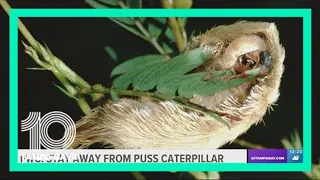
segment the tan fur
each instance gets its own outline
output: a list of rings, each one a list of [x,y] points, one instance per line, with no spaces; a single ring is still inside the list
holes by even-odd
[[[77,122],[77,133],[76,138],[71,148],[84,148],[94,143],[99,142],[105,144],[110,144],[116,148],[139,148],[148,149],[152,148],[161,149],[202,149],[206,148],[215,149],[233,140],[249,129],[251,125],[256,124],[261,120],[270,106],[277,101],[279,94],[279,89],[281,77],[284,69],[283,62],[285,55],[284,49],[279,42],[279,36],[275,24],[264,22],[253,22],[241,21],[231,25],[215,27],[205,33],[194,38],[189,44],[187,50],[190,50],[202,46],[212,53],[212,57],[206,64],[204,69],[220,69],[229,68],[234,64],[225,58],[222,58],[225,54],[227,47],[235,40],[239,38],[256,37],[256,35],[264,39],[264,43],[272,58],[271,68],[267,75],[258,79],[256,84],[249,88],[248,96],[243,101],[239,101],[239,97],[227,91],[211,96],[204,97],[198,96],[193,97],[193,101],[208,108],[237,117],[241,117],[241,121],[236,121],[225,118],[231,123],[231,129],[209,117],[205,117],[199,113],[187,110],[173,102],[167,101],[162,102],[142,101],[131,99],[123,98],[117,103],[110,102],[100,107],[95,108],[91,114],[83,118]],[[262,48],[260,40],[257,40],[258,47]]]

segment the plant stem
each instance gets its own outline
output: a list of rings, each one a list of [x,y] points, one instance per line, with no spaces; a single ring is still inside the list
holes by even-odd
[[[92,86],[87,82],[80,76],[76,73],[70,68],[61,60],[58,58],[54,56],[55,57],[51,59],[53,66],[65,77],[70,81],[78,86],[82,88],[89,88]],[[99,100],[102,96],[101,94],[92,94],[91,96],[93,101]]]
[[[68,92],[72,94],[75,94],[77,91],[74,87],[70,85],[69,81],[64,77],[59,74],[59,72],[55,71],[53,71],[54,74],[57,78],[63,85]],[[91,108],[90,107],[83,96],[79,96],[81,97],[78,97],[77,103],[80,108],[83,112],[83,113],[87,115],[88,114],[91,112]]]
[[[30,43],[31,47],[28,48],[25,44],[24,45],[28,50],[28,54],[41,66],[42,66],[48,70],[50,70],[63,85],[70,94],[74,94],[78,91],[69,83],[70,78],[75,81],[76,84],[80,86],[90,87],[90,85],[78,75],[59,59],[54,56],[39,43],[35,39],[26,27],[18,17],[18,27],[20,31],[27,41]],[[83,97],[79,97],[79,99],[77,102],[82,111],[86,114],[90,112],[91,108]],[[9,15],[11,7],[6,0],[0,0],[0,4],[7,13]],[[41,55],[48,63],[40,60],[37,53]],[[93,93],[92,97],[94,100],[97,99],[97,95]]]
[[[31,34],[27,29],[24,24],[23,24],[19,18],[18,19],[18,27],[20,31],[26,39],[34,49],[38,52],[40,52],[40,50],[37,44],[38,44],[37,42]],[[3,8],[7,13],[9,16],[9,14],[11,7],[7,2],[6,0],[0,0],[0,3]]]
[[[152,37],[152,36],[146,29],[140,21],[136,19],[134,19],[136,27],[139,29],[146,38],[155,48],[159,53],[168,59],[170,58],[169,56],[158,42],[156,38]],[[120,0],[119,3],[120,7],[125,9],[128,8],[122,0]]]
[[[134,179],[141,180],[146,180],[146,179],[143,175],[142,173],[138,172],[131,172],[131,174],[136,178]]]
[[[179,26],[177,19],[173,17],[171,17],[167,18],[169,19],[169,24],[172,29],[173,32],[175,37],[177,46],[180,52],[183,52],[186,46],[185,46],[183,37],[180,29]]]
[[[110,94],[110,93],[112,89],[116,94],[126,96],[132,96],[137,97],[141,96],[152,97],[156,97],[156,94],[151,92],[138,91],[130,90],[123,90],[115,89],[103,88],[99,90],[86,89],[86,87],[84,92],[87,94],[95,93]]]
[[[174,34],[176,41],[177,46],[180,52],[181,52],[185,49],[186,45],[185,41],[182,35],[182,29],[181,31],[180,26],[176,18],[174,17],[169,17],[168,16],[169,24]],[[162,0],[162,6],[167,9],[172,8],[172,6],[168,0]]]
[[[146,30],[140,21],[136,20],[135,23],[135,24],[138,28],[150,42],[158,51],[161,54],[165,56],[168,56],[164,50],[159,44],[156,39],[157,38],[152,37],[150,33]]]
[[[189,172],[195,179],[199,180],[203,179],[207,179],[207,174],[204,172]]]
[[[125,27],[127,26],[123,24],[115,19],[111,18],[108,18],[111,20],[116,23],[120,26],[124,28],[132,33],[137,36],[147,41],[149,41],[149,39],[148,39],[143,35],[139,33],[137,33],[137,32],[132,30],[128,28]]]
[[[184,18],[178,18],[178,21],[180,29],[182,34],[184,46],[184,48],[186,48],[188,41],[187,32],[186,34],[185,25],[183,19]]]
[[[52,58],[53,63],[58,67],[60,71],[64,71],[61,73],[66,74],[65,76],[80,87],[90,87],[90,84],[83,79],[83,78],[78,75],[61,60],[59,58],[55,57],[56,58]],[[18,17],[18,27],[20,31],[32,47],[34,49],[40,54],[43,54],[43,50],[45,49],[42,45],[38,43],[26,27]],[[9,9],[11,8],[9,4],[5,1],[7,0],[0,0],[0,2],[2,6],[8,14],[9,16]]]

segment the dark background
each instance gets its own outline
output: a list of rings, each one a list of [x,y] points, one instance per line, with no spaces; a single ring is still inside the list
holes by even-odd
[[[118,53],[120,60],[125,60],[139,55],[157,53],[155,49],[144,40],[132,34],[106,18],[21,18],[24,23],[36,39],[47,44],[55,55],[61,59],[70,67],[91,84],[100,83],[109,87],[112,80],[108,77],[111,71],[117,64],[103,50],[104,46],[111,45]],[[251,128],[247,133],[241,136],[242,139],[272,148],[281,148],[280,138],[289,136],[296,127],[302,134],[302,18],[189,18],[186,30],[189,34],[194,29],[197,33],[203,32],[215,25],[230,24],[241,19],[275,22],[280,32],[280,40],[286,50],[285,70],[280,89],[281,95],[274,112],[264,118],[266,125],[260,124]],[[21,43],[19,43],[19,119],[24,119],[30,111],[39,111],[43,114],[55,110],[63,111],[70,115],[76,121],[83,115],[73,100],[67,97],[54,87],[53,83],[60,84],[50,72],[44,71],[31,71],[24,68],[29,67],[38,67],[24,52]],[[236,1],[214,1],[196,0],[192,8],[243,7],[309,7],[305,1],[285,1],[279,2],[273,1],[254,3],[247,3]],[[15,8],[91,8],[81,0],[73,1],[37,1],[33,0],[23,1],[8,1]],[[8,30],[8,18],[1,8],[0,13],[0,22],[1,64],[3,77],[8,77]],[[240,178],[273,178],[277,177],[289,179],[298,178],[305,178],[304,174],[294,172],[288,173],[269,173],[221,172],[221,179]],[[121,178],[130,178],[130,173],[81,173],[81,178],[86,179],[96,177],[106,179]],[[159,179],[172,178],[191,178],[187,173],[151,173],[145,173],[147,178]],[[77,173],[50,173],[50,177],[45,173],[41,173],[36,176],[40,179],[44,178],[71,177]],[[62,126],[51,125],[49,131],[53,138],[59,138],[62,134]],[[19,133],[19,148],[28,148],[28,133]],[[27,173],[0,173],[6,177],[22,178],[33,174]],[[313,163],[320,157],[319,148],[316,143],[313,143]],[[144,1],[145,7],[159,7],[157,1]],[[313,138],[317,130],[314,128],[319,126],[319,122],[313,119]],[[2,91],[7,91],[8,78],[4,78]],[[242,148],[233,144],[222,148]],[[4,133],[8,126],[5,122],[1,128]],[[3,93],[3,99],[8,99],[7,93]],[[19,33],[19,40],[24,40],[23,36]],[[7,142],[2,150],[8,150]],[[8,161],[7,156],[4,156],[6,165]],[[5,133],[2,137],[7,137],[9,133]],[[7,171],[9,169],[1,169]]]

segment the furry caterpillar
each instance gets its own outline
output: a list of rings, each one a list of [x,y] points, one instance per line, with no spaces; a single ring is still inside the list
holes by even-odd
[[[244,68],[248,68],[259,65],[259,56],[263,52],[267,51],[272,61],[266,61],[261,65],[267,69],[262,76],[257,77],[255,81],[246,83],[238,87],[208,96],[194,96],[190,101],[214,111],[236,117],[241,117],[238,122],[226,116],[222,117],[232,125],[230,129],[219,122],[193,111],[185,109],[174,102],[169,101],[155,102],[150,100],[122,98],[116,103],[111,101],[94,109],[91,113],[77,122],[77,135],[71,148],[85,148],[97,142],[117,148],[154,149],[203,149],[207,148],[214,149],[232,141],[240,135],[248,130],[252,125],[260,122],[268,109],[276,102],[280,94],[279,88],[284,68],[283,62],[285,57],[285,51],[280,43],[278,31],[274,23],[241,21],[233,24],[218,26],[192,39],[188,44],[186,51],[200,47],[204,47],[211,53],[209,59],[200,67],[196,71],[232,69],[239,71]]]

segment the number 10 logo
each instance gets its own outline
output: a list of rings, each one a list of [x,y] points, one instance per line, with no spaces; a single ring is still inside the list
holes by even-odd
[[[46,114],[42,117],[40,112],[30,112],[28,117],[21,121],[21,132],[29,131],[30,135],[29,139],[30,149],[41,149],[41,145],[47,149],[55,150],[60,149],[65,149],[69,147],[75,139],[76,133],[76,127],[74,122],[70,116],[63,112],[57,111],[53,111]],[[49,127],[52,123],[59,123],[64,126],[65,131],[64,136],[60,139],[56,140],[49,137],[48,131]]]

